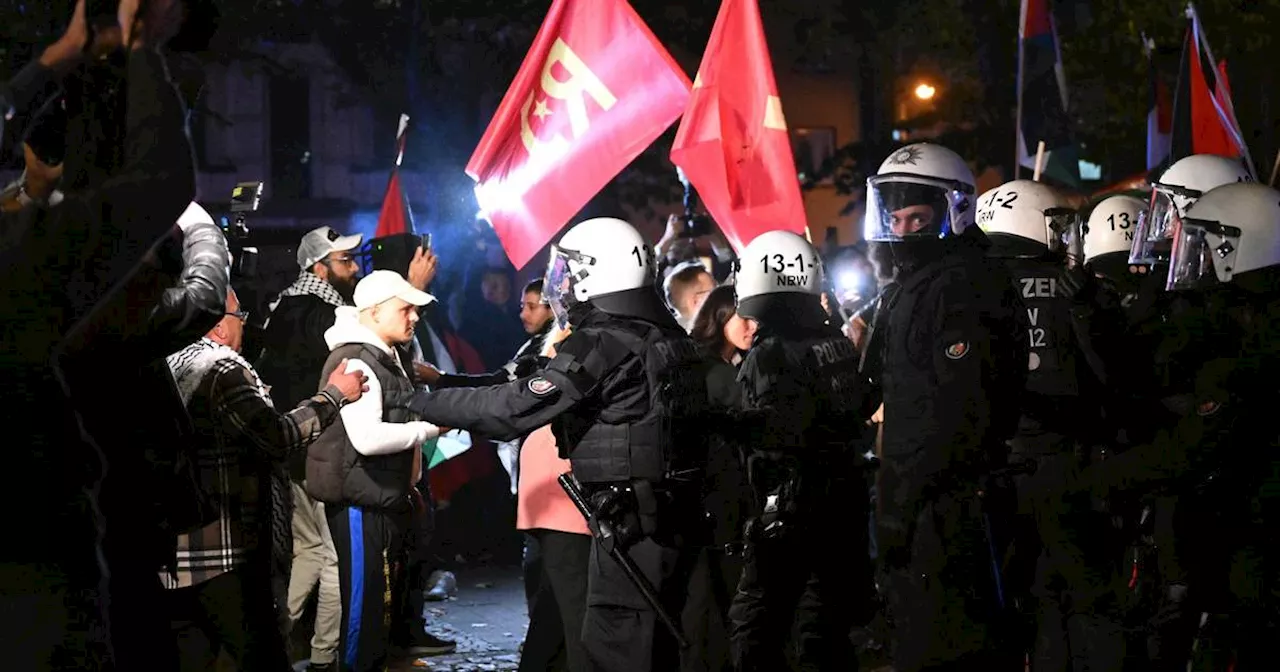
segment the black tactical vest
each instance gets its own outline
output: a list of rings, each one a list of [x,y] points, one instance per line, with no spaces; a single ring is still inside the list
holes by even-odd
[[[1058,279],[1059,263],[1021,259],[1008,261],[1008,267],[1017,291],[1026,308],[1027,343],[1030,350],[1026,388],[1029,393],[1051,398],[1076,397],[1080,392],[1076,353],[1077,343],[1071,320],[1071,298],[1066,295]]]
[[[360,455],[350,443],[343,420],[340,415],[308,449],[306,464],[306,489],[311,496],[327,504],[385,509],[400,509],[408,505],[407,497],[416,448],[392,454],[370,456]],[[359,359],[371,368],[381,387],[384,422],[401,423],[417,420],[417,416],[404,406],[416,391],[393,357],[370,345],[355,343],[341,346],[332,351],[325,363],[320,378],[322,387],[343,359]]]
[[[680,446],[701,447],[698,422],[709,405],[702,359],[693,341],[686,334],[637,320],[611,319],[590,329],[597,332],[600,352],[591,354],[609,364],[595,397],[552,422],[562,453],[570,458],[575,476],[583,483],[607,483],[637,480],[661,482],[669,471],[681,469],[688,455]]]
[[[809,407],[792,409],[797,415],[812,417],[813,421],[805,434],[806,445],[792,448],[808,450],[812,455],[821,452],[840,452],[852,445],[859,435],[857,429],[865,418],[864,399],[868,388],[859,369],[860,355],[849,339],[838,333],[833,335],[819,335],[801,340],[789,340],[771,336],[762,339],[754,345],[741,367],[740,376],[748,409],[756,406],[760,388],[770,385],[769,376],[785,375],[803,382],[806,398],[792,400]],[[781,360],[768,362],[763,359]]]

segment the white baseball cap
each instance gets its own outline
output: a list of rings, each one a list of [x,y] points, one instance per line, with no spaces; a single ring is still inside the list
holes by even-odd
[[[412,305],[423,306],[435,300],[433,296],[425,292],[418,290],[411,285],[398,273],[388,270],[377,270],[364,277],[356,284],[353,297],[356,310],[364,310],[394,298],[399,298]]]
[[[358,248],[362,241],[362,235],[358,234],[347,236],[343,236],[329,226],[322,226],[307,233],[303,237],[297,251],[297,260],[301,269],[305,270],[326,257],[331,251],[349,251]]]

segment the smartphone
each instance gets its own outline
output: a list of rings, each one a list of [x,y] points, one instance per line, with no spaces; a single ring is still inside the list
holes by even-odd
[[[421,235],[421,246],[426,250],[431,250],[432,242],[432,233],[426,233]]]

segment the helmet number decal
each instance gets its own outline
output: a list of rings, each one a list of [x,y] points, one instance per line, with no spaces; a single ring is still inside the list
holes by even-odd
[[[1113,231],[1117,230],[1117,221],[1119,221],[1119,230],[1126,230],[1132,227],[1132,223],[1130,213],[1126,212],[1120,212],[1108,216],[1107,220],[1111,227],[1112,232]]]
[[[1017,191],[1010,191],[1002,194],[1000,191],[993,191],[985,207],[989,209],[997,206],[1006,209],[1012,209],[1012,203],[1016,201],[1019,195]],[[1003,194],[1003,200],[999,200]]]
[[[651,268],[654,264],[654,254],[653,249],[647,246],[635,245],[630,253],[635,257],[640,268],[646,268],[646,263]]]
[[[760,259],[762,266],[762,272],[779,274],[791,270],[800,272],[814,268],[815,263],[811,261],[806,263],[803,254],[797,254],[793,261],[789,261],[781,254],[775,254],[771,255],[765,254]]]

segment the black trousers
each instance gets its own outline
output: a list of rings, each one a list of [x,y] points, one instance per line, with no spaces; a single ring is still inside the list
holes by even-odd
[[[615,560],[593,540],[589,557],[586,608],[581,638],[594,671],[643,672],[678,669],[680,656],[677,642]],[[673,545],[661,544],[650,538],[636,544],[628,552],[641,572],[653,584],[666,611],[673,619],[678,619],[686,599],[687,577],[695,555]]]
[[[722,547],[699,548],[689,579],[688,595],[681,618],[682,629],[690,646],[681,655],[681,668],[682,672],[718,672],[732,669],[729,641],[730,625],[730,607],[741,577],[744,559],[741,554],[727,554]]]
[[[266,568],[257,573],[244,566],[194,586],[166,591],[166,605],[183,672],[203,672],[215,669],[219,653],[225,651],[239,670],[287,672],[290,666],[284,643],[276,626],[275,615]]]
[[[857,670],[857,659],[848,635],[854,624],[868,615],[872,588],[870,562],[865,550],[864,527],[844,519],[845,528],[856,539],[842,546],[858,550],[854,556],[832,551],[829,531],[840,527],[820,523],[817,517],[830,515],[831,509],[806,514],[814,518],[780,539],[762,540],[748,544],[742,575],[730,609],[732,654],[735,669],[742,671],[766,671],[787,669],[785,646],[791,635],[793,622],[801,598],[807,594],[812,616],[809,628],[820,628],[820,637],[810,632],[799,662],[803,669],[836,670]]]
[[[542,672],[546,670],[566,670],[570,672],[585,672],[591,668],[582,637],[587,601],[588,565],[593,541],[586,535],[539,529],[528,532],[537,550],[533,578],[537,590],[531,600],[529,629],[521,657],[519,669],[523,672]]]
[[[429,573],[425,568],[430,564],[427,552],[433,531],[433,516],[425,497],[415,497],[415,507],[407,519],[403,534],[396,535],[391,541],[388,554],[391,577],[391,610],[390,641],[394,644],[405,646],[412,644],[414,637],[425,631],[426,624],[424,615],[426,583]]]
[[[343,623],[340,635],[340,665],[345,672],[379,672],[385,667],[388,655],[390,628],[390,568],[388,560],[388,550],[396,538],[404,533],[405,515],[359,507],[334,507],[326,507],[326,514],[338,558],[340,591],[343,607]]]

